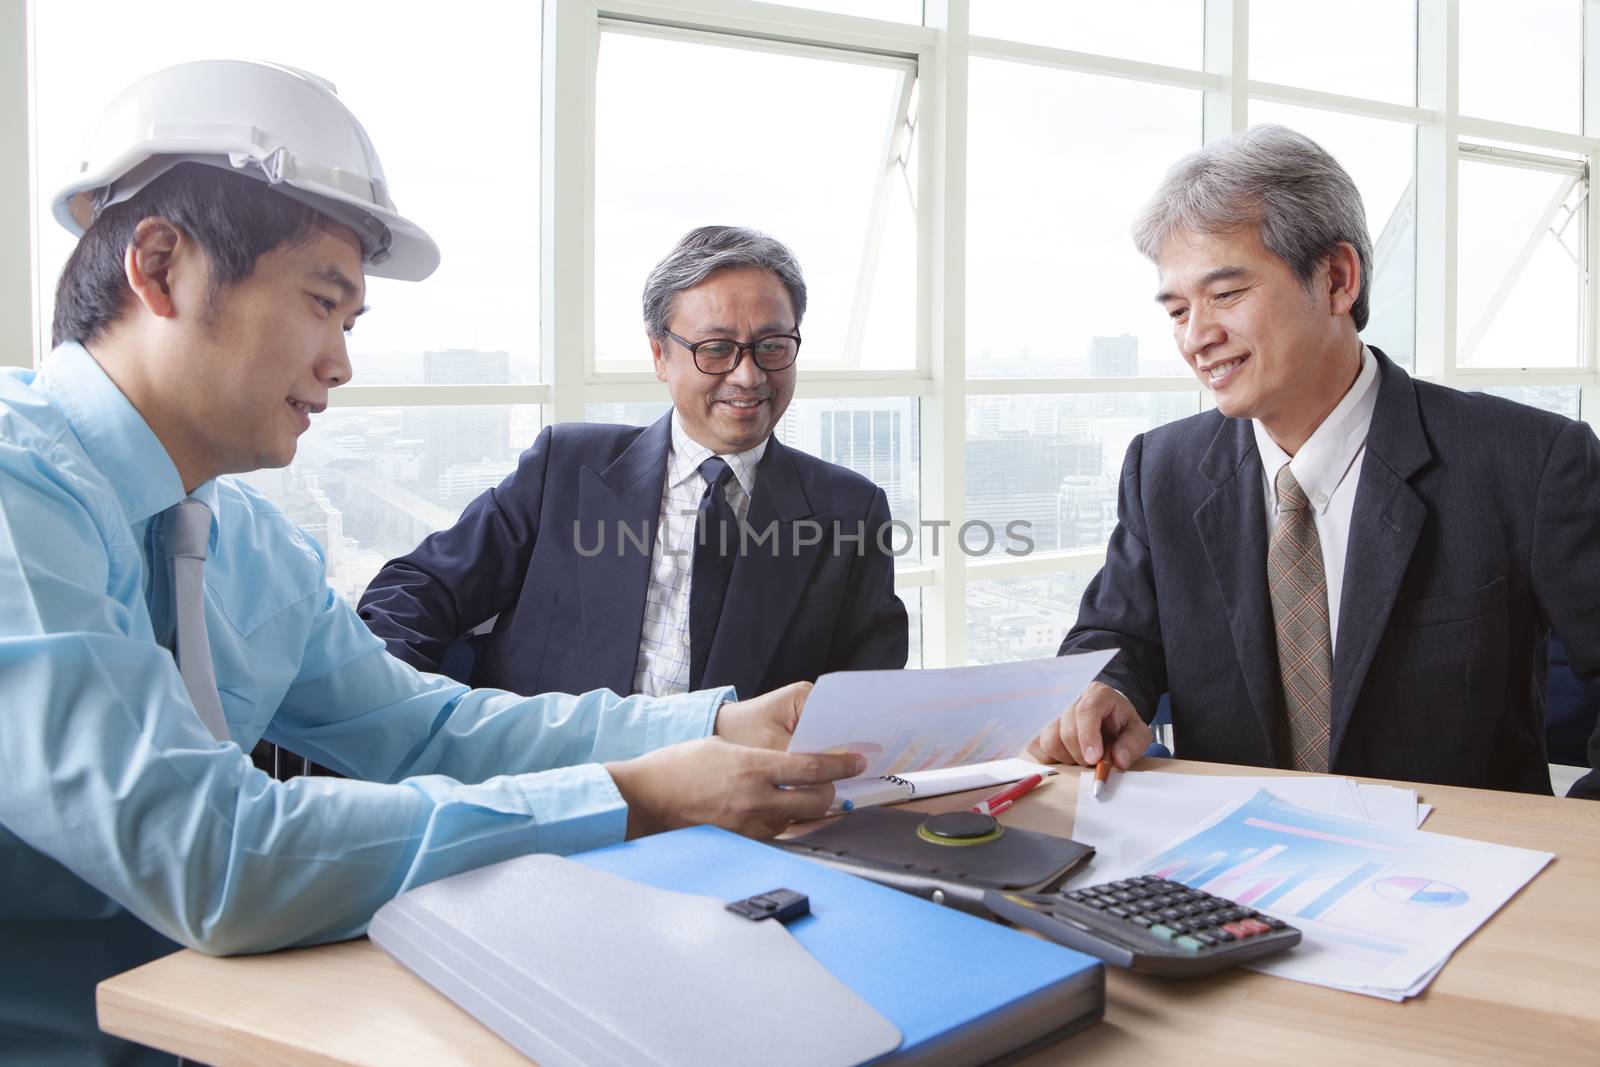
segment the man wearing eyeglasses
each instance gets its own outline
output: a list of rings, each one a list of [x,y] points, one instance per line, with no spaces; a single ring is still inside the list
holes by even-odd
[[[770,236],[738,227],[708,226],[688,232],[650,274],[644,290],[644,319],[657,377],[668,385],[674,410],[647,428],[566,423],[545,428],[508,479],[470,504],[458,522],[380,570],[360,602],[360,614],[393,654],[423,670],[464,674],[475,683],[527,694],[600,688],[657,696],[728,684],[744,697],[835,670],[904,667],[908,650],[907,611],[894,593],[888,505],[883,490],[852,471],[786,447],[772,436],[794,393],[807,288],[792,252]],[[470,668],[455,661],[466,635],[492,621],[487,633],[470,638]]]

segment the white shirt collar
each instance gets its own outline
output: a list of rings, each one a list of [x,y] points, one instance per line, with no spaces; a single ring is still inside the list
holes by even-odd
[[[669,488],[678,486],[693,475],[697,475],[699,465],[716,453],[710,448],[692,439],[684,427],[679,413],[675,408],[671,417],[671,452],[669,456],[667,484]],[[721,455],[732,469],[741,487],[747,495],[753,494],[756,467],[762,459],[770,441],[770,437],[753,448],[742,453]]]
[[[1355,382],[1331,413],[1326,417],[1292,459],[1273,440],[1259,420],[1252,420],[1254,435],[1272,497],[1276,501],[1276,473],[1287,462],[1314,509],[1320,513],[1326,510],[1337,488],[1352,469],[1365,444],[1377,398],[1377,363],[1370,350],[1363,344],[1361,369]]]

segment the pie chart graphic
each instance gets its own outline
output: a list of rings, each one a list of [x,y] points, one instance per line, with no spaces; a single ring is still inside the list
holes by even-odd
[[[1410,877],[1392,877],[1379,880],[1373,884],[1374,891],[1384,898],[1398,902],[1437,907],[1450,907],[1465,903],[1469,896],[1458,887],[1424,878]]]

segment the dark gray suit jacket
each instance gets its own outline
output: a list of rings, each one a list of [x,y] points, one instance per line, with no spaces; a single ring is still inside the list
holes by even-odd
[[[477,638],[470,684],[527,694],[610,689],[623,695],[632,691],[670,443],[670,413],[648,428],[578,423],[547,426],[505,481],[470,504],[454,526],[427,537],[414,551],[385,565],[360,600],[359,613],[394,655],[423,670],[437,671],[452,640],[497,615],[492,632]],[[704,674],[703,687],[733,685],[743,698],[838,669],[903,669],[908,657],[908,616],[894,589],[893,560],[883,548],[890,516],[883,489],[848,469],[772,441],[762,458],[746,521],[761,538],[736,560]],[[634,533],[620,538],[618,523]]]
[[[1548,634],[1552,627],[1565,638],[1577,676],[1600,680],[1600,443],[1587,425],[1507,401],[1417,382],[1375,349],[1381,379],[1352,517],[1333,670],[1331,769],[1337,773],[1550,793],[1543,729]],[[1118,527],[1061,651],[1115,647],[1123,649],[1100,679],[1125,693],[1148,721],[1162,693],[1170,694],[1176,744],[1184,758],[1281,767],[1276,734],[1283,706],[1265,565],[1268,537],[1260,459],[1250,423],[1212,411],[1159,428],[1132,441],[1121,474]],[[1578,783],[1570,795],[1600,796],[1599,769]],[[1591,764],[1600,768],[1599,729],[1588,745]]]

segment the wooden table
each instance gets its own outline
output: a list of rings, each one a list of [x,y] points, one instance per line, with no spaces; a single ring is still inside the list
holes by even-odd
[[[1156,1064],[1409,1063],[1594,1063],[1600,1046],[1600,803],[1436,786],[1415,786],[1436,809],[1426,824],[1429,831],[1553,852],[1557,858],[1462,948],[1421,996],[1400,1004],[1236,970],[1194,982],[1161,981],[1110,969],[1105,1021],[1024,1061],[1028,1064]],[[98,990],[99,1019],[104,1030],[210,1064],[401,1065],[526,1065],[519,1053],[364,940],[252,957],[217,959],[186,950],[101,983]],[[1007,824],[1058,833],[1071,832],[1077,775],[1065,775],[1006,813]],[[1139,768],[1154,773],[1208,774],[1285,773],[1183,761],[1145,760]],[[956,810],[972,800],[958,795],[908,805],[926,810]]]

